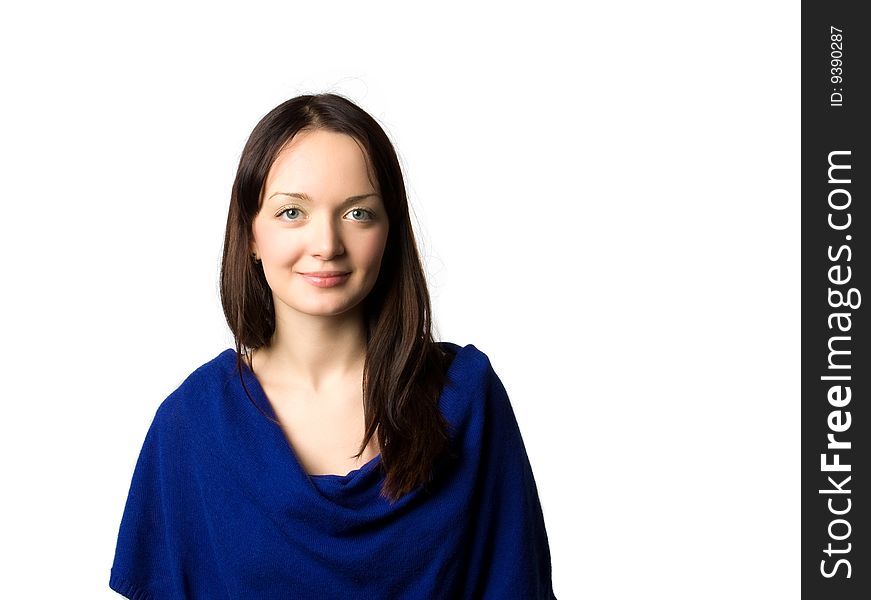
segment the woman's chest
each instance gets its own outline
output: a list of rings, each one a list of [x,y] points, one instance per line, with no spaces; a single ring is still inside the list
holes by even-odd
[[[271,395],[267,393],[282,430],[298,461],[308,474],[333,474],[344,475],[363,466],[378,454],[377,435],[372,439],[359,459],[352,458],[358,452],[365,433],[365,419],[361,397],[354,400],[353,392],[337,391],[317,397],[303,397],[290,391],[273,390]]]

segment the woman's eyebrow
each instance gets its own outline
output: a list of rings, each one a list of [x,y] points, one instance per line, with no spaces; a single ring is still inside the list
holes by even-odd
[[[271,199],[276,196],[280,195],[298,199],[310,203],[314,203],[306,193],[286,192],[276,192],[271,194],[268,199]],[[370,193],[358,195],[349,197],[342,203],[343,205],[353,203],[372,196],[378,196],[378,194],[374,192]]]

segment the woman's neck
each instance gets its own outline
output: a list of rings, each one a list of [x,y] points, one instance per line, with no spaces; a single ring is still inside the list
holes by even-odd
[[[351,378],[362,378],[366,347],[365,326],[360,311],[350,311],[346,314],[324,317],[287,312],[283,314],[276,314],[276,328],[269,345],[256,350],[252,357],[255,373],[265,374],[275,383],[292,383],[293,387],[300,388],[316,393],[321,389],[339,385]]]

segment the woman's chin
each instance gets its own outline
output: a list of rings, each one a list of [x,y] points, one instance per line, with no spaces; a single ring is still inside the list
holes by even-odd
[[[334,317],[345,315],[359,306],[359,303],[354,304],[345,302],[338,302],[334,303],[327,303],[291,306],[299,314],[315,317]]]

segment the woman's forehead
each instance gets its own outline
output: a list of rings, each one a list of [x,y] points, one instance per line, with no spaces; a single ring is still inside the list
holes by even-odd
[[[268,196],[276,191],[306,193],[312,196],[322,193],[345,193],[355,195],[378,190],[374,184],[375,178],[365,152],[354,138],[348,135],[325,130],[301,131],[282,147],[271,166],[265,182],[264,191]],[[308,188],[306,189],[279,189],[287,186]]]

